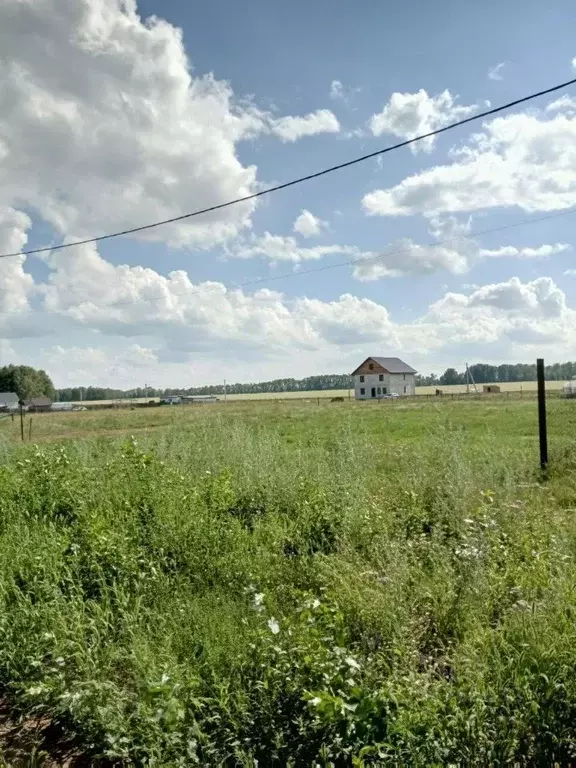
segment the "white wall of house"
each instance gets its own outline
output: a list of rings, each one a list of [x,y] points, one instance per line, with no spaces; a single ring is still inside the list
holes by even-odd
[[[410,373],[402,374],[387,374],[369,373],[371,374],[357,375],[354,377],[355,381],[355,399],[367,399],[378,398],[388,394],[396,394],[402,396],[408,396],[415,395],[415,375]]]

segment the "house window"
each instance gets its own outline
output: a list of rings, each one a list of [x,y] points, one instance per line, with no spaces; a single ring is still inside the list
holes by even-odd
[[[379,376],[379,380],[381,383],[384,379],[384,378],[383,374],[380,374]]]
[[[381,389],[382,388],[378,387],[377,392],[378,395],[382,394],[381,393]]]
[[[360,390],[360,394],[363,395],[367,394],[366,393],[366,391],[363,386]]]
[[[374,366],[371,362],[369,365],[369,369],[372,370],[374,369]]]
[[[407,389],[405,385],[404,388],[404,394],[406,394]]]
[[[387,394],[387,389],[386,387],[382,387],[382,394]]]
[[[405,382],[406,378],[406,374],[403,374],[403,379]]]
[[[360,382],[363,383],[365,379],[364,380],[364,375],[361,375],[360,378]]]

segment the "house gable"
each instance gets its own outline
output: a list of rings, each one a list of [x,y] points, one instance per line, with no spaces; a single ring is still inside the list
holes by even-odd
[[[384,373],[392,375],[397,374],[416,374],[416,370],[414,369],[399,358],[393,357],[369,357],[350,375],[355,376],[359,374]]]
[[[375,373],[379,374],[388,373],[388,371],[373,358],[369,357],[351,374],[352,376],[361,375],[373,374]]]

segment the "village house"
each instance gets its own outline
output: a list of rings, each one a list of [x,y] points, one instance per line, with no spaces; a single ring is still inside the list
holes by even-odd
[[[39,396],[31,399],[28,404],[30,411],[38,413],[41,412],[47,412],[51,410],[52,404],[52,400],[45,396]]]
[[[400,359],[395,357],[369,357],[351,374],[354,378],[355,398],[359,400],[368,399],[375,399],[393,396],[408,396],[415,395],[415,379],[416,371]]]
[[[19,399],[17,394],[13,392],[0,392],[0,411],[10,411],[17,410],[18,408]]]

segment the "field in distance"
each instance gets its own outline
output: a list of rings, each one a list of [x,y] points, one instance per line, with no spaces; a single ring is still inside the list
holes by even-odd
[[[306,399],[339,397],[354,398],[354,390],[342,390],[321,390],[282,392],[260,393],[227,394],[227,399],[231,401],[240,400]],[[416,388],[416,395],[433,395],[438,387],[446,394],[464,393],[467,389],[466,385],[439,385],[437,386],[425,386]],[[78,405],[95,405],[118,404],[129,402],[134,404],[153,401],[158,402],[160,398],[152,397],[148,398],[132,398],[109,400],[74,402]],[[537,385],[536,381],[529,382],[516,382],[502,383],[498,384],[503,392],[513,391],[517,392],[521,391],[530,392],[536,391]],[[547,389],[554,390],[562,389],[564,381],[547,381],[546,385]],[[224,394],[216,395],[220,400],[224,400]],[[483,385],[479,384],[478,389],[481,393]]]

